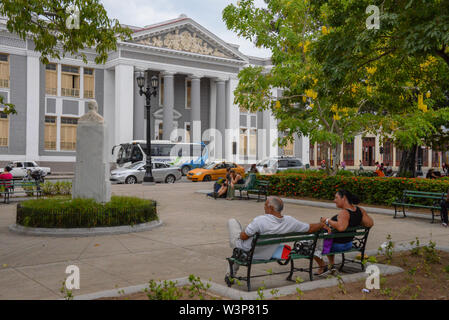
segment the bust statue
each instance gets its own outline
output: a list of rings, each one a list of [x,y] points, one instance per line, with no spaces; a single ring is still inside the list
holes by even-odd
[[[87,122],[104,123],[104,118],[99,114],[98,113],[98,105],[96,101],[97,100],[89,100],[88,103],[88,109],[90,110],[79,119],[79,122]]]

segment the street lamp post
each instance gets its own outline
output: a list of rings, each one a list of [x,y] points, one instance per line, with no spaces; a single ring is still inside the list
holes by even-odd
[[[151,135],[151,117],[150,119],[151,111],[150,113],[151,105],[151,97],[156,96],[159,82],[158,77],[154,76],[151,79],[151,81],[146,81],[146,78],[142,72],[140,72],[137,78],[137,83],[140,90],[139,91],[140,96],[145,95],[146,101],[145,105],[147,116],[147,143],[146,172],[143,180],[143,184],[151,185],[154,184],[154,178],[152,174]],[[144,90],[143,88],[146,82],[147,87]]]

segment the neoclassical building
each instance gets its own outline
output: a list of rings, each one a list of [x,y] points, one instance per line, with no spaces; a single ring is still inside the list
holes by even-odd
[[[159,91],[152,101],[151,132],[153,139],[168,140],[173,129],[185,129],[183,140],[200,139],[206,143],[210,140],[208,130],[215,129],[222,134],[215,142],[220,140],[223,146],[221,154],[210,156],[240,163],[251,163],[269,156],[290,155],[302,158],[306,164],[309,160],[309,143],[307,138],[298,138],[286,147],[280,148],[276,143],[280,134],[277,130],[277,122],[269,111],[250,113],[234,104],[234,89],[238,85],[238,72],[250,64],[270,68],[271,60],[244,55],[237,45],[227,43],[190,18],[182,14],[179,18],[143,27],[128,26],[133,30],[132,40],[118,43],[117,51],[110,53],[107,62],[103,65],[94,64],[95,51],[86,49],[87,65],[79,57],[69,56],[57,61],[53,60],[47,65],[42,64],[31,40],[24,41],[7,31],[4,20],[0,20],[0,93],[6,101],[14,104],[18,114],[7,116],[0,111],[0,162],[19,160],[33,160],[52,165],[73,164],[75,159],[77,120],[86,112],[88,99],[95,99],[108,125],[110,147],[135,140],[146,140],[145,100],[140,95],[136,80],[137,72],[143,71],[150,76],[157,76],[159,80]],[[273,97],[279,96],[280,90],[273,89]]]

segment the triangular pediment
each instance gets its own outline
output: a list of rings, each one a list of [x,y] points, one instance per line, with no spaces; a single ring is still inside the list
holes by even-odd
[[[187,19],[188,20],[171,24],[165,24],[157,25],[153,27],[145,28],[134,33],[132,42],[138,44],[145,45],[151,47],[161,48],[190,53],[227,59],[246,60],[244,55],[237,50],[234,46],[228,44],[191,20]]]

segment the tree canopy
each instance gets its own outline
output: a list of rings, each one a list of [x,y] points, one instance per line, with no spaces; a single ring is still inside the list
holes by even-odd
[[[9,32],[14,33],[24,39],[29,39],[33,41],[35,46],[34,50],[41,54],[41,61],[45,64],[49,63],[49,58],[58,59],[67,55],[77,56],[82,58],[87,64],[87,57],[83,50],[87,48],[93,48],[96,52],[95,63],[100,64],[105,63],[109,52],[116,50],[118,39],[124,40],[130,36],[131,30],[120,25],[118,20],[108,18],[106,10],[98,0],[1,0],[0,5],[0,15],[7,18],[6,26]],[[15,111],[12,105],[4,103],[0,96],[0,105],[5,107],[5,113],[14,113]]]
[[[408,148],[430,141],[429,137],[442,134],[442,123],[449,123],[448,94],[448,68],[449,4],[441,1],[410,1],[326,0],[308,1],[266,0],[267,8],[257,8],[252,0],[244,0],[224,8],[223,17],[229,29],[252,41],[258,46],[271,49],[273,68],[268,71],[255,67],[247,67],[239,75],[240,81],[236,93],[236,102],[250,109],[270,108],[279,120],[279,129],[291,133],[286,139],[290,139],[293,133],[310,137],[312,142],[325,142],[334,149],[334,155],[338,155],[341,143],[359,134],[372,133],[391,138],[401,147]],[[380,9],[380,26],[379,30],[367,28],[366,21],[369,15],[365,9],[374,2]],[[284,89],[284,96],[278,100],[269,95],[272,87]]]

